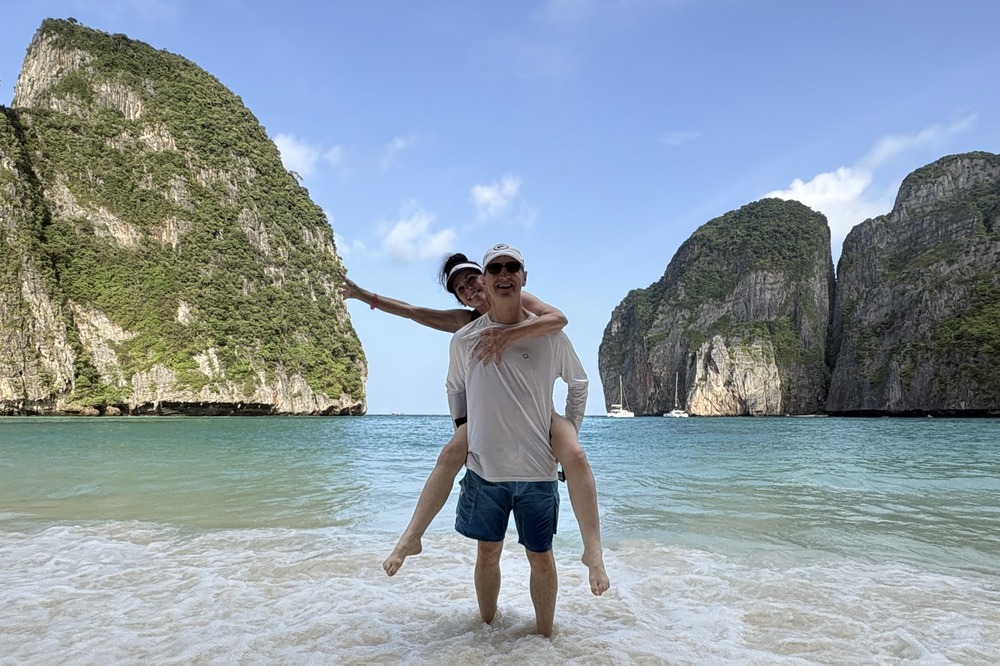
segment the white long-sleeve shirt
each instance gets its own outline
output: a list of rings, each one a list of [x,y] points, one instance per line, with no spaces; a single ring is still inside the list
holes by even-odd
[[[503,353],[501,364],[479,362],[471,350],[484,328],[506,326],[492,321],[488,314],[478,318],[455,333],[451,341],[449,370],[446,384],[451,415],[455,421],[467,416],[469,449],[467,467],[488,481],[550,481],[557,477],[557,463],[553,455],[549,438],[553,409],[553,389],[556,378],[561,378],[568,385],[566,415],[579,432],[585,411],[589,382],[584,369],[567,336],[561,332],[521,340],[510,345]]]

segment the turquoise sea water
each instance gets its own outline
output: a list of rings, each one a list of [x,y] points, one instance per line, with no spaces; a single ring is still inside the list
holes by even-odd
[[[560,532],[555,545],[561,584],[553,639],[534,637],[525,559],[512,532],[504,555],[499,617],[491,628],[479,623],[471,577],[475,546],[452,531],[455,492],[424,541],[425,549],[390,580],[381,569],[451,428],[446,416],[369,416],[344,418],[6,418],[0,427],[0,664],[215,663],[362,664],[375,663],[488,664],[1000,664],[1000,422],[994,420],[785,418],[781,419],[586,418],[580,435],[597,477],[611,590],[599,599],[589,593],[579,537],[564,485]]]

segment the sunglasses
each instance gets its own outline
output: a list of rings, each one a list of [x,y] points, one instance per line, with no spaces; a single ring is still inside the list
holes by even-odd
[[[502,269],[506,269],[508,273],[512,274],[521,270],[522,266],[521,262],[513,260],[503,263],[496,262],[494,263],[490,263],[485,266],[487,272],[492,275],[499,275]]]

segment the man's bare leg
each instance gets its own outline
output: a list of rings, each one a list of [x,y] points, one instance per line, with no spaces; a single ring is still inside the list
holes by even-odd
[[[467,455],[467,444],[466,427],[463,423],[456,431],[452,439],[443,447],[436,464],[425,483],[413,513],[408,524],[393,550],[383,564],[383,568],[388,576],[393,576],[402,566],[406,557],[418,554],[422,551],[421,538],[432,521],[446,503],[454,484],[454,479],[465,463]]]
[[[475,568],[475,587],[482,620],[489,625],[495,617],[501,581],[500,559],[502,554],[503,541],[495,542],[478,541],[477,556]]]
[[[552,550],[542,553],[537,553],[526,550],[530,568],[530,593],[535,611],[537,632],[543,636],[547,637],[551,636],[553,629],[558,583],[555,559]]]
[[[576,430],[572,423],[563,417],[554,414],[551,423],[551,439],[554,456],[562,465],[566,475],[567,486],[572,507],[580,528],[584,549],[581,560],[588,568],[590,585],[593,594],[599,596],[609,589],[610,581],[604,564],[596,486],[592,470],[586,455],[580,446]]]

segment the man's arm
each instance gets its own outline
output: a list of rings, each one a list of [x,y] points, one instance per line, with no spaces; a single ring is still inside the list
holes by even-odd
[[[561,333],[558,337],[558,359],[560,371],[559,375],[568,386],[565,413],[565,418],[572,422],[579,434],[585,412],[589,390],[589,381],[584,368],[567,336]]]
[[[567,400],[565,417],[573,423],[578,434],[582,425],[585,412],[588,395],[588,387],[589,381],[584,376],[582,380],[578,378],[572,382],[566,382],[570,385],[567,394]]]

